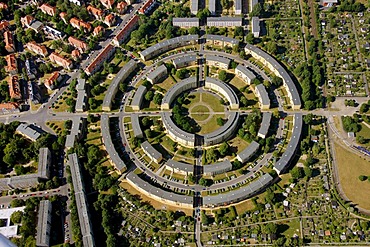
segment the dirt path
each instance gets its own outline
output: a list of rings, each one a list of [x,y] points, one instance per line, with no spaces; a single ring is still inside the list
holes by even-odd
[[[318,38],[317,27],[317,25],[315,13],[315,4],[314,0],[308,0],[308,4],[310,9],[310,15],[311,33],[314,37],[316,39]]]

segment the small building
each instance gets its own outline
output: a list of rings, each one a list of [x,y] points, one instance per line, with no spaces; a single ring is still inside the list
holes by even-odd
[[[128,5],[127,3],[123,1],[124,2],[119,2],[117,5],[117,9],[118,13],[122,15],[127,9]]]
[[[102,33],[104,33],[105,30],[104,27],[99,25],[100,26],[95,27],[93,31],[93,36],[96,36]]]
[[[240,17],[208,17],[207,20],[207,26],[212,27],[237,27],[242,26],[243,22],[243,19]],[[212,1],[216,1],[214,0],[209,0]],[[211,13],[213,12],[210,9]]]
[[[270,109],[270,100],[268,94],[264,85],[262,84],[257,84],[259,85],[255,86],[255,93],[259,100],[260,107],[263,111],[264,110]]]
[[[79,78],[76,86],[77,92],[77,96],[75,110],[77,112],[83,112],[85,111],[86,103],[86,93],[85,89],[86,81],[87,80]]]
[[[173,26],[177,26],[183,28],[199,27],[199,18],[194,17],[192,18],[173,18],[172,22]]]
[[[57,71],[53,73],[50,78],[46,79],[45,79],[44,83],[45,87],[49,89],[49,90],[53,90],[54,89],[56,84],[61,81],[62,77],[58,71]]]
[[[153,161],[158,164],[162,161],[163,158],[161,153],[154,148],[148,141],[146,141],[141,144],[141,147],[146,155]]]
[[[20,84],[19,81],[18,76],[14,75],[12,76],[10,76],[8,82],[9,90],[9,94],[11,98],[17,100],[21,100],[22,98],[22,93],[20,88]]]
[[[269,128],[272,116],[272,113],[268,112],[263,112],[262,120],[260,128],[259,128],[257,136],[261,138],[266,138],[266,137],[268,133]]]
[[[26,44],[26,48],[35,53],[38,55],[42,55],[41,56],[45,57],[49,54],[48,53],[46,46],[42,45],[38,45],[35,41],[32,41]]]
[[[242,163],[245,163],[247,161],[259,150],[260,144],[255,141],[252,142],[252,143],[241,152],[237,155],[237,159]]]
[[[47,148],[40,148],[39,153],[38,160],[39,158],[38,165],[38,177],[42,179],[50,179],[50,169],[52,161],[52,156],[51,151]]]
[[[44,31],[46,35],[52,39],[64,39],[65,36],[63,32],[57,30],[49,26],[45,26],[44,28],[43,26],[43,31]]]
[[[71,35],[68,39],[69,44],[78,49],[82,52],[85,52],[88,48],[87,44],[83,41],[76,38],[72,36]]]
[[[242,15],[243,10],[242,5],[242,0],[234,0],[234,3],[235,15]]]
[[[147,92],[147,88],[144,86],[140,85],[136,91],[136,92],[132,100],[131,105],[132,109],[135,111],[139,111],[141,107],[142,102],[145,94]]]
[[[14,42],[14,38],[12,32],[10,31],[5,31],[4,34],[5,48],[7,51],[7,52],[11,53],[16,51]]]
[[[230,59],[223,57],[212,55],[207,55],[206,58],[206,64],[209,66],[214,66],[223,69],[228,69],[230,62],[231,62]]]
[[[198,64],[197,63],[197,56],[195,55],[184,55],[186,56],[182,56],[173,60],[173,64],[176,69],[177,69],[194,65]]]
[[[144,137],[143,132],[140,125],[139,115],[137,114],[131,114],[131,124],[133,129],[134,137],[138,138],[142,138]]]
[[[223,36],[219,35],[213,35],[207,34],[206,37],[206,44],[213,46],[214,45],[221,46],[222,48],[225,47],[233,47],[239,45],[239,40]]]
[[[5,68],[6,72],[11,73],[9,74],[14,75],[18,73],[17,60],[15,55],[14,54],[10,54],[5,57],[6,63],[7,61],[7,66]]]
[[[43,13],[48,15],[53,16],[56,14],[56,7],[54,7],[46,3],[43,4],[39,7]]]
[[[17,127],[16,132],[16,133],[21,135],[34,142],[35,141],[40,137],[42,133],[41,130],[32,125],[29,125],[22,123]]]
[[[103,16],[104,12],[100,9],[96,8],[91,5],[90,4],[87,8],[87,11],[92,15],[96,18],[94,19],[101,20],[103,19]]]
[[[9,102],[7,103],[0,103],[0,115],[8,114],[19,113],[19,111],[20,113],[19,104],[14,102]]]
[[[147,75],[147,79],[150,83],[154,84],[159,83],[164,79],[166,78],[168,74],[167,71],[167,67],[163,64],[157,68],[152,72]]]
[[[249,86],[251,83],[256,77],[253,72],[246,67],[240,64],[235,68],[235,71],[236,75],[243,79]]]
[[[260,21],[258,17],[252,17],[251,22],[251,31],[254,37],[257,38],[260,36]]]
[[[54,63],[55,63],[60,66],[61,66],[66,69],[71,69],[73,66],[73,62],[69,59],[67,59],[61,56],[61,55],[54,52],[49,55],[49,59]]]
[[[112,14],[107,15],[104,19],[104,23],[108,26],[111,27],[115,24],[116,20],[115,16]]]
[[[113,5],[115,1],[113,0],[100,0],[100,1],[104,7],[108,9],[112,9],[113,7]]]

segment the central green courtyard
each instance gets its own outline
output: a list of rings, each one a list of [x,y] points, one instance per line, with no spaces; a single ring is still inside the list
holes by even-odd
[[[209,92],[194,92],[189,94],[183,106],[188,109],[189,115],[200,127],[200,131],[196,132],[199,134],[206,134],[212,132],[221,127],[221,126],[217,124],[217,119],[220,118],[225,119],[225,112],[226,108],[221,101],[221,97],[213,93]]]

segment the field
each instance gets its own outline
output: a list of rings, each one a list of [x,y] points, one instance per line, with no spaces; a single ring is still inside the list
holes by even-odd
[[[370,183],[367,181],[360,181],[359,178],[360,175],[370,176],[370,166],[368,161],[336,144],[335,149],[337,164],[339,172],[340,182],[345,193],[347,197],[359,206],[366,209],[370,209],[370,203],[369,205],[370,197]]]

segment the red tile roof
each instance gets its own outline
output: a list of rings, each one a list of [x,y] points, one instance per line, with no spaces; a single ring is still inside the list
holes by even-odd
[[[99,9],[94,7],[91,5],[90,4],[87,8],[87,11],[93,15],[97,18],[99,19],[103,17],[103,11]]]
[[[12,31],[5,31],[4,33],[5,49],[9,52],[14,52],[15,50],[13,35],[11,32]]]
[[[7,72],[17,71],[17,62],[16,58],[14,54],[11,54],[6,56],[6,60],[7,64],[6,69]]]
[[[83,41],[76,38],[72,36],[71,35],[68,39],[69,43],[76,48],[80,49],[83,52],[87,50],[87,44]]]
[[[42,12],[51,16],[54,16],[56,13],[56,7],[54,7],[46,3],[44,5],[43,3],[40,7],[40,8]]]
[[[145,14],[150,7],[155,3],[155,0],[149,0],[145,2],[143,6],[139,9],[139,13],[144,14]]]
[[[78,19],[74,17],[70,19],[70,21],[71,25],[77,28],[82,28],[88,31],[92,30],[91,29],[91,24]]]
[[[22,97],[22,96],[18,79],[18,76],[14,76],[16,75],[10,77],[8,82],[9,90],[10,97],[16,99],[21,99]]]
[[[32,41],[28,43],[27,42],[26,46],[28,49],[39,55],[46,56],[48,53],[47,49],[44,45],[40,45],[35,42],[36,41]]]

